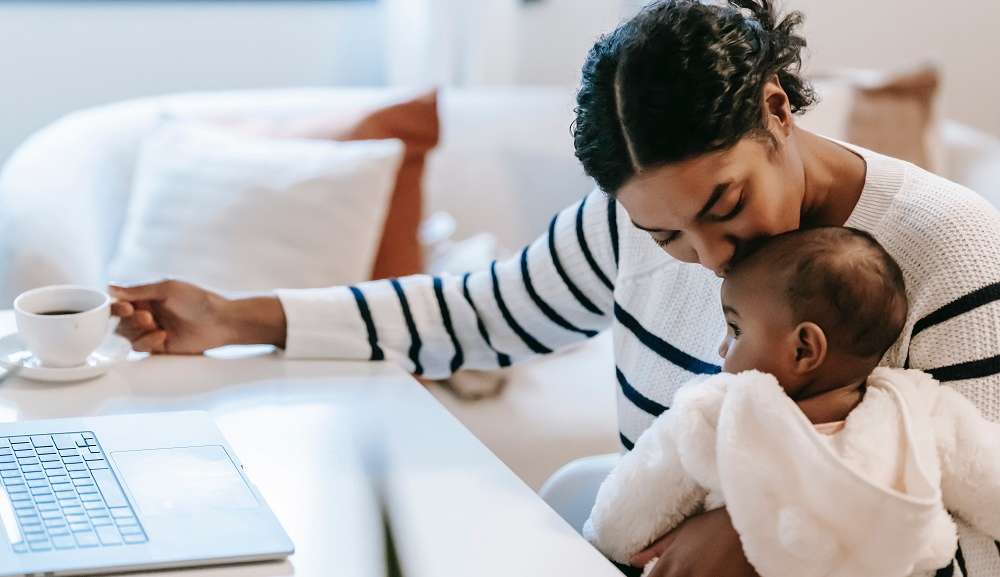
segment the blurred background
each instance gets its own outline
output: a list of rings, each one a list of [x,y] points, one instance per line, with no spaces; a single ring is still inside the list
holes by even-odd
[[[0,99],[0,161],[30,133],[71,110],[127,98],[181,91],[314,85],[322,86],[422,84],[455,85],[574,85],[584,56],[593,40],[643,4],[637,0],[319,0],[198,1],[0,0],[0,69],[4,72]],[[1000,135],[1000,80],[993,67],[1000,52],[1000,3],[992,0],[951,0],[945,3],[928,0],[785,0],[783,8],[804,10],[810,50],[808,66],[814,71],[854,68],[894,69],[927,61],[937,62],[943,75],[939,106],[945,116]]]

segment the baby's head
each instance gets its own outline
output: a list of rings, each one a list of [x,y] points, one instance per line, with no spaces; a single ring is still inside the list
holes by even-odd
[[[720,348],[725,371],[734,373],[750,369],[771,373],[793,398],[803,393],[817,394],[864,379],[878,364],[885,352],[897,339],[905,322],[908,306],[902,272],[896,262],[868,233],[844,227],[827,227],[793,231],[767,239],[734,266],[722,286],[722,302],[728,326],[727,336]]]

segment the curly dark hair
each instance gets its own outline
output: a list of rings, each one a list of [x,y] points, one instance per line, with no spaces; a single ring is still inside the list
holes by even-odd
[[[804,19],[800,12],[792,12],[779,21],[772,0],[729,0],[725,6],[705,4],[696,0],[660,0],[644,8],[640,13],[597,41],[583,66],[573,129],[576,156],[605,193],[614,194],[632,176],[643,170],[729,148],[748,135],[769,139],[761,94],[765,83],[776,75],[789,100],[791,111],[796,114],[813,104],[817,96],[801,74],[801,52],[807,42],[795,32]]]

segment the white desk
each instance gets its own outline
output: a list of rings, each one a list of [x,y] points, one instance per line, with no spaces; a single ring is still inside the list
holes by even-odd
[[[284,360],[279,354],[244,349],[229,357],[153,357],[127,362],[99,379],[82,383],[48,384],[13,378],[0,385],[0,421],[192,409],[209,410],[296,545],[296,553],[286,562],[150,573],[159,577],[267,577],[291,575],[364,577],[385,575],[382,534],[371,490],[358,463],[361,447],[382,441],[388,503],[397,547],[406,577],[570,575],[620,577],[620,573],[570,528],[411,377],[390,364]],[[0,311],[0,336],[15,332],[12,312]]]

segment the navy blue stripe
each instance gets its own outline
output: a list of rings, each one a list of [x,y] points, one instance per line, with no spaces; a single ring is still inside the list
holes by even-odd
[[[377,332],[366,300],[361,290],[353,285],[348,287],[352,293],[356,301],[361,316],[366,328],[368,336],[368,340],[371,347],[370,361],[379,361],[384,360],[385,356],[383,351],[378,344]]]
[[[576,217],[576,233],[578,242],[583,255],[595,274],[603,284],[607,287],[609,291],[614,291],[613,285],[597,264],[590,250],[585,236],[583,219],[585,205],[588,197],[584,197],[580,202]]]
[[[617,379],[625,397],[639,408],[655,417],[659,416],[669,408],[660,404],[653,400],[646,397],[629,384],[623,372],[616,366]]]
[[[444,295],[442,278],[438,277],[433,277],[433,285],[435,294],[445,328],[452,342],[455,351],[450,366],[450,371],[453,373],[460,369],[464,361],[464,354],[461,346],[456,334],[455,334],[449,309]]]
[[[954,561],[952,560],[947,566],[939,569],[935,572],[935,577],[954,577]]]
[[[549,226],[548,239],[549,252],[555,268],[560,277],[576,300],[586,309],[591,312],[598,315],[604,316],[603,312],[589,299],[580,290],[571,280],[562,265],[557,251],[555,237],[555,229],[558,217],[557,213],[552,219]]]
[[[521,327],[513,317],[506,305],[500,290],[499,281],[496,271],[496,261],[492,261],[490,269],[492,279],[493,293],[502,316],[512,330],[528,347],[532,351],[539,354],[547,354],[553,351],[541,343]]]
[[[468,281],[471,273],[466,273],[463,278],[463,293],[465,298],[472,309],[476,317],[477,326],[480,333],[486,343],[497,355],[497,362],[500,367],[507,367],[511,365],[511,361],[509,356],[496,350],[493,346],[485,326],[473,301],[468,286]]]
[[[926,329],[993,302],[1000,300],[1000,282],[976,290],[951,302],[919,320],[915,323],[911,333],[911,339],[916,337],[919,333]]]
[[[695,374],[716,374],[721,372],[721,367],[698,359],[683,352],[642,327],[637,320],[624,310],[616,301],[614,309],[616,319],[629,330],[646,346],[661,357],[681,368]]]
[[[962,550],[960,543],[957,550],[955,559],[963,576],[968,577],[970,576],[966,568],[964,556]]]
[[[620,441],[626,450],[630,451],[634,448],[634,444],[620,432],[619,435]]]
[[[532,300],[538,307],[552,322],[569,331],[585,335],[588,338],[596,335],[597,331],[581,329],[572,324],[560,315],[545,302],[541,298],[535,290],[531,279],[528,264],[528,248],[526,247],[521,254],[521,268],[522,276],[526,290]]]
[[[928,369],[926,371],[933,377],[939,381],[944,382],[981,378],[994,375],[1000,373],[1000,356],[995,356],[989,358],[961,363],[944,367]]]
[[[406,295],[400,282],[395,278],[391,278],[390,282],[398,297],[406,325],[411,337],[411,345],[407,354],[414,365],[413,375],[422,375],[424,371],[419,358],[422,342],[413,318]]]
[[[616,268],[619,266],[619,240],[618,235],[616,201],[614,198],[609,196],[608,201],[608,219],[609,231],[613,252]]]

